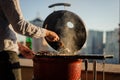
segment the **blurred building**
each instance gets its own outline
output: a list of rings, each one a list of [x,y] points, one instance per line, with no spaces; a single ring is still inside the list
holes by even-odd
[[[119,57],[120,59],[119,52],[119,41],[118,43],[119,39],[119,34],[118,36],[119,32],[119,29],[115,29],[114,31],[107,31],[106,34],[106,39],[105,50],[105,54],[110,54],[114,55],[114,58],[109,60],[109,59],[105,61],[108,63],[117,63],[115,64],[119,63]]]
[[[103,54],[103,47],[104,49],[103,44],[103,32],[101,31],[89,30],[88,32],[87,43],[86,41],[87,54]]]
[[[30,23],[31,23],[37,26],[42,27],[43,23],[43,20],[39,17],[35,18],[35,19],[30,21]]]

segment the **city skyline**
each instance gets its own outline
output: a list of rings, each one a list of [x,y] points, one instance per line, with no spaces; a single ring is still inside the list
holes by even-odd
[[[110,60],[109,59],[105,61],[108,63],[112,63],[116,64],[119,63],[119,51],[118,40],[119,34],[118,36],[119,29],[116,29],[112,31],[106,31],[106,39],[105,37],[106,42],[103,42],[103,36],[104,38],[103,33],[104,33],[103,31],[89,30],[88,33],[87,37],[86,44],[83,44],[86,46],[82,46],[84,47],[80,50],[80,53],[89,54],[110,54],[114,55],[114,58]],[[49,50],[47,49],[51,50],[52,48],[49,46],[48,45],[49,44],[45,43],[47,45],[43,45],[39,44],[42,42],[43,44],[42,40],[43,42],[44,40],[43,38],[38,40],[39,39],[34,39],[33,37],[32,42],[32,49],[34,52],[38,52],[39,51],[41,46],[42,46],[42,50]],[[31,21],[29,21],[35,25],[40,26],[41,26],[43,22],[44,21],[39,18],[37,18]]]
[[[88,33],[89,31],[98,31],[98,32],[103,32],[103,43],[105,43],[107,41],[105,39],[106,38],[106,34],[108,31],[100,31],[100,30],[89,29],[87,30],[87,37],[88,37]],[[19,41],[24,41],[25,40],[25,36],[22,35],[18,35]],[[42,19],[39,17],[34,18],[33,20],[30,21],[30,23],[34,24],[31,21],[37,20],[36,19]],[[118,27],[113,29],[113,30],[109,30],[109,31],[113,31],[119,29]],[[38,25],[37,26],[40,24],[42,24],[38,22]],[[42,20],[43,21],[43,20]],[[42,23],[43,24],[43,23]]]
[[[74,0],[76,1],[70,0],[59,0],[61,1],[57,0],[35,0],[37,1],[29,0],[30,1],[26,0],[20,0],[20,3],[23,14],[25,18],[25,19],[29,21],[34,19],[35,17],[39,15],[43,20],[51,13],[54,11],[54,9],[52,9],[48,8],[48,6],[55,3],[64,2],[66,3],[67,2],[71,4],[71,7],[66,7],[66,10],[72,11],[73,12],[80,16],[85,24],[87,29],[91,29],[95,30],[106,31],[115,30],[113,29],[118,28],[119,20],[119,2],[120,4],[119,0],[91,0],[93,1],[87,0]],[[55,10],[56,10],[63,9],[65,8],[61,7],[56,7]]]

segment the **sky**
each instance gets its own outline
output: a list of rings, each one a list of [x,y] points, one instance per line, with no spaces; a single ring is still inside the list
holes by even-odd
[[[62,6],[58,6],[54,8],[48,8],[49,5],[56,3],[68,3],[72,5],[69,7],[65,7],[66,10],[71,11],[78,15],[83,21],[85,23],[86,29],[90,29],[102,31],[106,31],[115,30],[113,29],[118,28],[119,21],[120,15],[119,10],[120,12],[120,0],[20,0],[20,4],[22,11],[23,14],[26,20],[29,21],[34,19],[39,16],[40,17],[44,20],[45,20],[47,16],[55,10],[64,10],[64,7]]]

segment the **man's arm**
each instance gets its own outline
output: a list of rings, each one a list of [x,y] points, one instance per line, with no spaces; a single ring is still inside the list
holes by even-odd
[[[37,27],[34,25],[26,21],[25,20],[21,11],[19,3],[19,0],[0,0],[0,4],[3,11],[8,21],[12,26],[14,30],[18,33],[28,36],[37,38],[42,37],[44,37],[46,34],[46,30],[42,28],[38,27]]]
[[[0,0],[0,4],[3,11],[8,21],[12,26],[13,28],[16,32],[26,36],[37,38],[44,37],[48,37],[46,38],[50,40],[48,41],[58,41],[59,39],[58,35],[55,33],[51,31],[41,28],[29,23],[30,22],[25,21],[25,20],[21,11],[19,3],[19,0]]]

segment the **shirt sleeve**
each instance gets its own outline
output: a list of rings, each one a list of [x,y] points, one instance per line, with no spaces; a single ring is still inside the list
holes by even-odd
[[[44,37],[46,33],[46,29],[41,28],[34,25],[26,21],[25,20],[21,11],[20,4],[19,5],[19,0],[0,0],[0,4],[4,14],[5,14],[5,16],[7,20],[12,26],[13,28],[17,33],[31,37],[37,38],[42,37]]]

